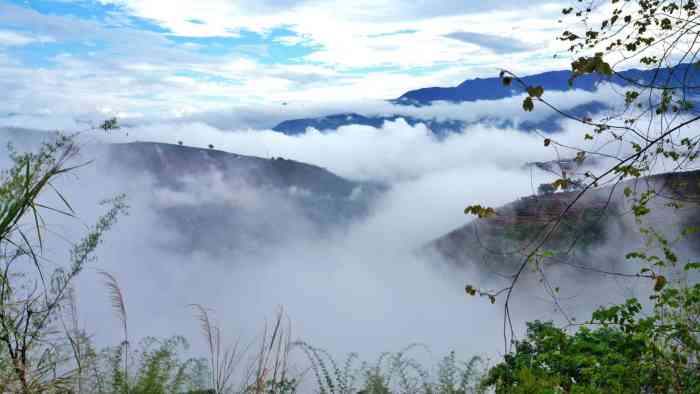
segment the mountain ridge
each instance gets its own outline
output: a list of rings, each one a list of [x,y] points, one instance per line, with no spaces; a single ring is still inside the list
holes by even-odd
[[[679,75],[683,73],[683,78],[690,76],[685,82],[695,87],[691,90],[695,92],[700,91],[700,72],[693,64],[680,64],[670,69],[652,70],[642,70],[633,68],[616,73],[612,76],[608,77],[597,74],[589,74],[577,77],[569,84],[572,74],[570,70],[549,71],[522,77],[522,81],[528,86],[542,86],[545,90],[564,91],[575,89],[587,91],[594,91],[600,83],[607,82],[622,86],[629,86],[633,81],[648,83],[653,80],[679,81]],[[429,87],[409,91],[394,99],[394,103],[405,105],[427,105],[435,101],[460,102],[465,102],[481,100],[495,100],[510,97],[524,92],[526,88],[514,82],[509,88],[504,87],[499,77],[467,79],[455,87]]]
[[[601,83],[611,83],[621,86],[628,86],[634,82],[647,83],[657,79],[670,81],[679,80],[681,74],[692,87],[689,91],[694,94],[700,93],[700,72],[692,64],[681,64],[672,69],[650,70],[629,69],[607,77],[596,74],[590,74],[578,77],[569,85],[572,73],[568,70],[549,71],[522,77],[522,81],[529,86],[541,86],[547,91],[556,91],[581,90],[589,92],[595,91]],[[340,127],[351,125],[363,125],[378,128],[388,121],[395,121],[401,117],[411,126],[422,123],[438,137],[461,131],[471,123],[455,119],[418,118],[413,116],[398,114],[367,115],[351,112],[347,112],[312,118],[302,118],[290,119],[279,123],[271,129],[288,135],[303,134],[309,127],[321,131],[336,130]],[[514,82],[510,87],[504,87],[499,77],[468,79],[453,87],[428,87],[409,91],[396,98],[387,101],[399,106],[427,106],[436,102],[459,103],[505,99],[525,92],[525,88]],[[558,122],[563,118],[555,114],[540,122],[524,122],[518,127],[524,131],[541,130],[545,132],[554,132],[562,130]],[[576,106],[569,111],[576,116],[587,116],[609,109],[605,103],[598,101],[593,101]],[[496,124],[509,125],[510,119],[500,119]],[[489,119],[480,119],[472,123],[482,122]]]
[[[268,159],[231,153],[213,149],[198,148],[152,142],[132,142],[107,145],[110,166],[115,165],[131,174],[150,174],[154,184],[150,200],[163,226],[176,229],[181,238],[175,243],[162,246],[184,252],[199,251],[219,255],[259,255],[269,249],[269,245],[289,243],[301,238],[320,238],[345,229],[351,224],[367,215],[371,205],[385,189],[382,185],[345,179],[319,166],[281,158]]]

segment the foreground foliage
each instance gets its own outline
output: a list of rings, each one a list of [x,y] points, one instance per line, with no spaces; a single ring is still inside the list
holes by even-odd
[[[71,383],[72,370],[61,368],[65,355],[60,349],[68,344],[67,337],[61,334],[62,313],[71,303],[73,281],[94,258],[94,252],[106,233],[115,223],[118,215],[127,209],[122,196],[103,202],[110,206],[105,213],[69,251],[65,264],[55,264],[43,255],[45,225],[43,215],[47,212],[72,217],[74,212],[71,206],[52,184],[57,178],[74,169],[66,166],[77,155],[77,147],[69,137],[59,137],[55,142],[43,145],[36,153],[18,153],[10,148],[10,155],[14,165],[0,175],[0,338],[2,361],[0,375],[0,390],[27,393],[66,389]],[[52,190],[63,205],[58,207],[44,204],[39,199],[45,190]]]

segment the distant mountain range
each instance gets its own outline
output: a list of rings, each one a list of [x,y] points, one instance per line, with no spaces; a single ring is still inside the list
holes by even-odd
[[[594,73],[574,79],[573,86],[569,86],[571,71],[553,71],[522,77],[523,82],[530,86],[541,86],[547,91],[566,91],[572,89],[594,91],[600,84],[605,82],[627,87],[634,83],[649,84],[654,81],[661,81],[680,86],[685,79],[685,85],[695,87],[688,90],[690,94],[700,93],[700,70],[689,64],[683,64],[671,69],[663,69],[658,71],[630,69],[606,78]],[[422,123],[436,135],[441,136],[460,131],[471,124],[457,119],[424,119],[397,114],[367,115],[355,113],[343,113],[314,118],[303,118],[284,121],[275,126],[273,130],[290,135],[297,135],[305,132],[308,127],[323,131],[331,131],[343,126],[358,125],[380,127],[386,122],[402,118],[411,126]],[[503,86],[499,77],[469,79],[454,87],[431,87],[409,91],[389,102],[402,106],[426,106],[437,102],[460,103],[484,100],[498,100],[522,94],[524,90],[521,85],[514,83],[509,87]],[[523,122],[516,126],[525,131],[537,129],[547,132],[555,132],[560,130],[559,121],[562,119],[560,115],[554,114],[539,122]],[[576,116],[592,115],[608,108],[604,102],[594,101],[572,108],[569,112]],[[482,118],[471,123],[485,123],[500,127],[514,127],[512,120],[503,118]]]
[[[572,86],[568,85],[572,74],[570,70],[546,72],[520,78],[527,86],[542,86],[545,91],[566,91],[572,89],[577,89],[587,91],[594,91],[600,83],[607,82],[622,86],[628,86],[634,83],[649,84],[653,81],[669,83],[675,86],[682,86],[684,79],[687,86],[695,86],[694,93],[700,92],[700,70],[690,64],[682,64],[673,68],[658,70],[646,70],[630,69],[616,74],[611,77],[607,77],[596,74],[588,74],[575,79]],[[479,78],[467,80],[455,87],[433,87],[413,90],[403,94],[393,102],[406,105],[429,105],[436,101],[443,101],[455,103],[483,100],[496,100],[514,96],[523,93],[524,89],[520,84],[514,83],[509,87],[504,87],[499,77],[483,79]]]
[[[285,121],[275,126],[272,130],[289,135],[296,135],[303,134],[309,127],[323,132],[334,131],[341,127],[353,125],[368,126],[380,129],[387,120],[392,122],[402,119],[411,126],[423,123],[436,137],[444,137],[452,133],[461,133],[465,127],[478,124],[489,125],[499,128],[516,127],[524,131],[541,130],[548,132],[561,131],[561,115],[553,114],[539,121],[523,121],[516,124],[511,118],[483,117],[470,122],[456,119],[422,119],[409,116],[398,115],[378,116],[366,116],[355,113],[345,113],[313,118],[302,118]],[[607,105],[599,101],[594,101],[574,107],[567,112],[575,116],[586,116],[608,109]]]
[[[418,119],[413,117],[397,115],[383,116],[373,116],[369,117],[355,113],[344,113],[315,118],[304,118],[285,121],[275,126],[272,130],[284,133],[288,135],[295,135],[302,134],[309,128],[313,128],[317,130],[336,130],[340,127],[350,125],[354,125],[369,126],[379,128],[387,121],[395,121],[398,119],[402,119],[412,126],[421,123],[425,124],[434,134],[443,135],[454,132],[460,132],[465,126],[464,122],[457,120],[446,120],[442,121],[433,119]]]

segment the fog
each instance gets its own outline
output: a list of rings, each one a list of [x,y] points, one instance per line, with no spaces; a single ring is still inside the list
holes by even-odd
[[[198,303],[214,309],[222,325],[233,333],[249,337],[259,332],[265,317],[269,318],[279,304],[291,318],[295,336],[340,355],[355,351],[370,357],[417,342],[425,343],[440,355],[453,347],[465,354],[492,353],[500,342],[501,309],[480,300],[466,299],[463,288],[470,275],[465,271],[446,272],[434,268],[435,262],[420,260],[414,253],[424,244],[467,222],[462,212],[466,204],[480,202],[499,205],[531,191],[530,173],[521,168],[527,156],[495,151],[508,132],[496,130],[475,131],[471,142],[464,138],[446,143],[433,140],[422,127],[413,128],[400,121],[379,132],[352,126],[334,134],[311,133],[300,138],[279,137],[267,146],[279,155],[318,164],[348,178],[389,182],[391,187],[372,208],[369,216],[342,232],[319,239],[295,239],[294,244],[266,245],[264,253],[226,258],[198,249],[187,254],[169,253],[166,245],[172,245],[182,235],[161,225],[153,205],[170,203],[147,176],[138,179],[110,165],[109,180],[100,179],[99,166],[85,169],[77,183],[94,187],[96,192],[86,193],[85,186],[68,197],[74,200],[86,195],[126,192],[133,210],[109,235],[100,252],[99,267],[115,274],[121,283],[129,306],[131,331],[137,335],[195,334],[198,327],[186,305]],[[85,316],[105,316],[90,321],[98,335],[118,335],[112,313],[107,307],[104,287],[87,273],[81,280],[78,293],[90,296],[81,308]],[[245,201],[264,201],[255,189],[229,190],[229,196],[246,196]],[[486,149],[487,133],[495,136],[493,157],[477,154],[474,143]],[[202,193],[190,188],[186,203],[215,198],[219,193]],[[290,214],[279,222],[295,221],[293,227],[303,232],[303,218]],[[533,153],[540,150],[538,138],[523,136],[521,143],[530,145]],[[254,133],[221,136],[245,139],[254,147]],[[276,136],[261,131],[259,141]],[[513,185],[507,188],[493,188],[500,183]],[[543,301],[541,314],[551,308]],[[257,211],[262,216],[280,213]],[[311,143],[317,147],[302,148]]]
[[[439,141],[422,125],[411,127],[402,120],[387,123],[380,129],[351,125],[326,134],[312,129],[294,138],[268,130],[236,130],[216,128],[214,122],[192,120],[141,124],[105,136],[93,131],[81,135],[82,159],[95,161],[57,184],[78,212],[79,223],[47,213],[51,227],[73,241],[104,209],[95,202],[123,192],[129,197],[130,215],[121,218],[99,249],[99,259],[79,279],[77,289],[81,321],[99,344],[115,344],[121,340],[118,322],[109,305],[108,295],[96,269],[108,271],[118,279],[126,300],[130,334],[134,337],[184,335],[200,350],[199,327],[190,304],[201,304],[211,309],[229,338],[253,338],[280,305],[291,318],[293,336],[341,356],[355,351],[368,360],[384,351],[398,350],[411,343],[424,343],[438,356],[452,349],[465,357],[478,354],[494,357],[503,351],[503,305],[465,296],[465,283],[496,287],[504,283],[475,283],[479,277],[473,266],[456,267],[415,252],[428,242],[472,220],[463,214],[464,207],[475,203],[496,207],[533,193],[539,183],[552,180],[552,175],[532,170],[524,164],[576,155],[544,147],[540,134],[476,125]],[[260,190],[242,183],[230,191],[216,181],[217,176],[187,179],[188,186],[176,194],[161,188],[151,174],[129,170],[119,163],[110,162],[102,143],[139,140],[165,142],[186,141],[185,145],[204,147],[209,144],[225,151],[268,158],[284,157],[320,166],[350,180],[380,182],[390,187],[372,206],[368,215],[344,229],[317,236],[306,236],[308,224],[300,213],[282,209]],[[196,205],[213,199],[252,208],[261,220],[275,220],[296,234],[292,241],[257,246],[258,250],[246,250],[223,257],[200,247],[184,252],[174,247],[184,236],[176,226],[165,226],[158,210],[170,204]],[[541,288],[534,284],[518,288],[513,306],[515,324],[521,334],[524,320],[561,318]],[[468,104],[471,116],[514,113],[519,104],[517,98],[487,104]],[[583,129],[572,122],[564,122],[566,132],[555,134],[558,142],[597,149],[596,142],[582,142]],[[577,311],[584,313],[601,302],[594,294],[577,287],[569,293]],[[625,296],[627,284],[600,282],[598,288]],[[65,244],[53,236],[49,252],[58,261]],[[600,253],[621,254],[620,244],[600,248]],[[559,275],[562,287],[578,279]],[[244,232],[246,228],[231,228],[230,232]],[[207,236],[208,227],[195,229]],[[444,111],[440,104],[431,110]]]

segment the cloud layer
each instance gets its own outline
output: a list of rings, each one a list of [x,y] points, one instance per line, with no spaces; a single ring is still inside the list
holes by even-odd
[[[182,240],[178,227],[164,226],[157,210],[175,204],[196,204],[218,199],[240,204],[265,202],[261,191],[240,186],[229,190],[212,187],[212,177],[187,178],[187,186],[174,196],[147,175],[126,170],[118,163],[106,162],[93,135],[84,135],[84,157],[98,159],[94,166],[84,168],[77,179],[67,179],[60,186],[80,210],[86,224],[100,212],[94,201],[117,192],[127,192],[133,210],[109,236],[100,253],[99,267],[115,274],[123,286],[129,308],[131,332],[138,336],[184,334],[196,340],[198,328],[187,305],[197,303],[213,308],[230,336],[253,337],[277,306],[283,305],[291,317],[295,335],[339,355],[359,350],[367,359],[385,350],[397,350],[412,342],[426,343],[437,355],[454,348],[464,355],[483,354],[496,355],[501,348],[502,308],[464,296],[464,283],[473,283],[481,276],[467,268],[453,269],[430,257],[416,255],[417,248],[470,220],[461,213],[466,205],[481,202],[495,207],[531,193],[536,185],[552,178],[549,174],[533,172],[523,166],[527,162],[557,158],[551,148],[545,148],[539,135],[478,125],[444,140],[437,140],[422,126],[411,127],[401,120],[387,123],[380,129],[352,125],[327,134],[312,130],[295,138],[269,131],[226,131],[200,123],[149,124],[129,129],[130,136],[114,134],[106,140],[146,139],[160,141],[184,137],[194,145],[211,143],[221,149],[266,157],[284,157],[319,165],[351,179],[384,182],[392,187],[373,207],[367,218],[340,233],[328,233],[322,239],[304,236],[302,220],[296,228],[301,237],[292,242],[265,246],[265,254],[243,252],[220,257],[197,247],[187,252],[166,247]],[[118,341],[105,292],[94,272],[86,272],[78,285],[82,313],[100,343]],[[523,288],[517,302],[516,319],[557,318],[547,297],[535,285]],[[559,142],[580,143],[582,133],[572,124],[567,124],[567,132],[556,135]],[[597,302],[572,288],[578,298],[572,301],[584,313]],[[61,224],[74,237],[82,228]],[[196,229],[205,237],[210,228],[204,224]],[[259,220],[267,220],[263,209]],[[484,105],[482,115],[491,110]],[[247,230],[233,227],[231,232]]]

